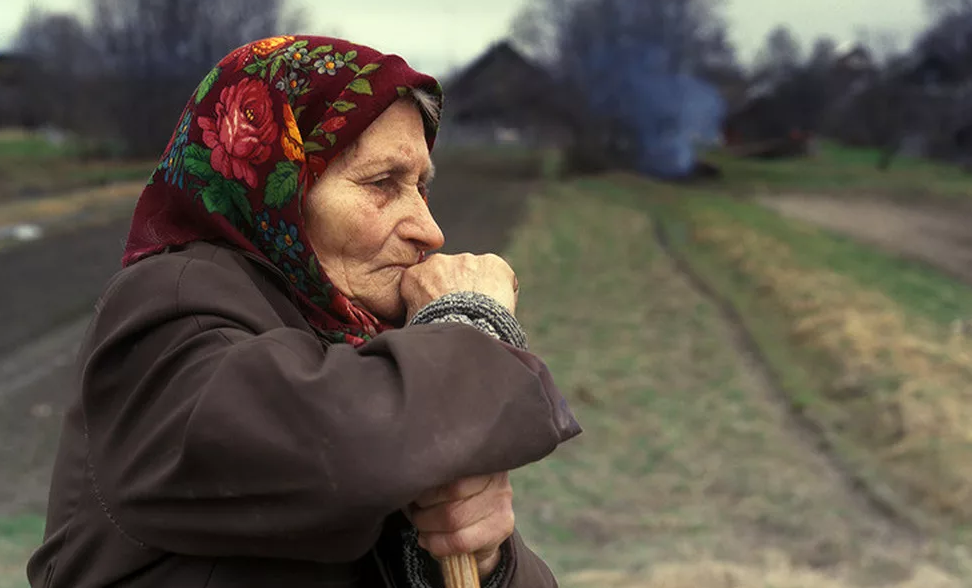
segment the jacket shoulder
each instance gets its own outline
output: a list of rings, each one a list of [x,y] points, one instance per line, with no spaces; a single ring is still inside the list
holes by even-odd
[[[201,315],[231,316],[242,323],[262,323],[261,317],[278,315],[284,306],[296,311],[288,295],[267,271],[257,266],[243,255],[231,249],[207,243],[198,243],[178,251],[156,255],[140,261],[118,272],[108,283],[95,308],[95,314],[101,322],[128,322],[134,320],[149,322],[163,321],[192,314]]]

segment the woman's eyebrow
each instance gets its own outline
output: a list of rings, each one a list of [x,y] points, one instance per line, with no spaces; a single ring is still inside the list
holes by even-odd
[[[374,158],[359,162],[354,165],[360,169],[369,170],[381,169],[396,173],[403,174],[411,172],[414,168],[410,161],[406,158],[394,156],[375,157]],[[429,159],[427,165],[420,175],[424,182],[431,182],[435,174],[435,164]]]

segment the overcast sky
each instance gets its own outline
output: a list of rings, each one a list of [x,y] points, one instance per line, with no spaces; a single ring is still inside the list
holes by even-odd
[[[437,75],[452,66],[465,63],[507,32],[510,20],[525,0],[358,0],[336,3],[311,0],[305,3],[312,21],[304,32],[332,33],[386,52],[399,53],[416,67]],[[853,41],[858,27],[896,32],[904,43],[925,25],[922,0],[727,0],[732,37],[744,60],[750,58],[771,28],[780,23],[789,25],[807,45],[818,35],[827,34],[841,41]],[[51,9],[74,11],[86,5],[86,0],[0,0],[0,49],[8,47],[20,20],[32,2]]]

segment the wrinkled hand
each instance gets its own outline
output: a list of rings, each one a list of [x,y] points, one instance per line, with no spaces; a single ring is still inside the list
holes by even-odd
[[[484,578],[494,571],[501,558],[500,547],[514,532],[513,492],[507,472],[492,475],[466,478],[425,492],[409,506],[406,514],[419,533],[419,545],[437,558],[468,553],[473,554],[477,560],[480,577]]]
[[[435,254],[421,263],[411,267],[403,273],[401,284],[401,295],[406,305],[408,322],[423,307],[436,299],[453,292],[472,291],[490,296],[515,314],[518,291],[516,276],[507,262],[495,254],[474,255],[468,252],[456,255]]]

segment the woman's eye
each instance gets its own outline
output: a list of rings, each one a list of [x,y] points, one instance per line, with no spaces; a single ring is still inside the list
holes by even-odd
[[[382,190],[386,190],[390,189],[394,187],[394,181],[390,178],[380,178],[382,179],[374,180],[368,184]]]

